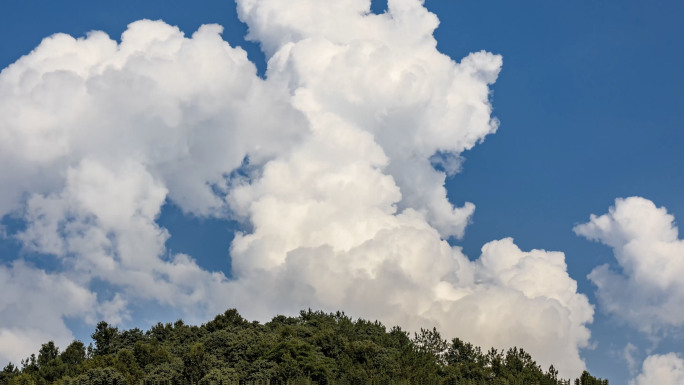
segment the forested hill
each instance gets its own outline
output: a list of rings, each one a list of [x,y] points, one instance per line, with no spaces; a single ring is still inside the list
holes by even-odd
[[[322,312],[302,311],[298,317],[277,316],[265,324],[247,321],[232,308],[202,326],[189,326],[179,320],[173,324],[159,323],[146,332],[138,329],[120,330],[101,321],[92,335],[94,344],[87,347],[80,341],[74,341],[62,351],[52,342],[44,343],[39,351],[21,362],[21,369],[10,363],[0,373],[0,385],[105,385],[166,384],[171,385],[194,384],[205,385],[239,383],[277,383],[296,379],[319,384],[511,384],[564,384],[605,385],[609,380],[596,379],[585,371],[574,381],[559,379],[553,366],[544,372],[525,350],[514,347],[504,351],[493,349],[483,352],[480,348],[456,338],[450,341],[443,340],[437,330],[424,330],[411,336],[396,326],[389,330],[382,324],[361,319],[353,320],[343,313],[327,314]]]

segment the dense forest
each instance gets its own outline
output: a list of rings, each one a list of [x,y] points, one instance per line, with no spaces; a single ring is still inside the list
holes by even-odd
[[[62,351],[51,341],[42,345],[39,351],[21,362],[21,368],[9,363],[0,373],[0,385],[175,385],[282,384],[287,383],[310,384],[471,384],[608,385],[608,380],[597,379],[585,371],[576,380],[560,379],[553,365],[545,372],[524,349],[514,347],[502,352],[493,348],[484,353],[480,348],[458,338],[446,342],[436,329],[419,331],[412,336],[398,327],[388,330],[383,324],[360,319],[354,320],[340,312],[329,314],[308,310],[295,317],[277,316],[265,324],[247,321],[234,308],[200,326],[185,325],[181,319],[172,324],[159,323],[146,332],[139,329],[122,330],[101,321],[92,335],[94,346],[74,341]]]

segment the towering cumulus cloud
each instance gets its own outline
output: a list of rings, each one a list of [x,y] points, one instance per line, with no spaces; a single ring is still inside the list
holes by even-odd
[[[496,131],[498,124],[492,117],[488,86],[497,79],[502,57],[481,51],[456,62],[437,51],[433,33],[439,22],[418,0],[389,0],[387,14],[371,15],[369,0],[316,1],[238,0],[238,14],[249,25],[249,38],[260,42],[269,61],[265,79],[259,78],[244,52],[220,39],[220,26],[203,26],[189,38],[163,22],[141,21],[131,24],[119,43],[96,31],[81,39],[55,34],[0,74],[0,162],[13,165],[0,173],[0,215],[22,215],[27,227],[16,235],[28,251],[58,259],[60,268],[48,273],[17,260],[2,267],[0,285],[20,291],[24,274],[40,278],[44,285],[32,288],[31,296],[48,296],[51,307],[22,307],[19,299],[3,298],[0,307],[0,346],[22,347],[0,351],[0,358],[15,360],[39,342],[25,337],[44,325],[13,320],[76,317],[91,322],[102,317],[117,323],[132,319],[131,304],[150,301],[177,309],[192,321],[235,306],[248,317],[261,319],[307,307],[337,310],[413,329],[435,325],[449,337],[459,336],[485,347],[523,346],[546,366],[553,362],[566,378],[585,368],[578,349],[588,344],[593,310],[567,273],[563,253],[539,250],[521,251],[510,238],[486,243],[478,260],[472,261],[444,240],[462,236],[475,205],[454,206],[447,200],[444,179],[460,169],[460,154]],[[169,255],[164,245],[170,234],[155,221],[167,200],[190,215],[240,219],[245,225],[231,245],[232,276],[203,270],[190,255]],[[107,283],[116,293],[107,295],[95,289],[94,281]],[[58,322],[53,334],[69,339],[68,328]],[[75,294],[80,300],[70,307],[60,306]]]

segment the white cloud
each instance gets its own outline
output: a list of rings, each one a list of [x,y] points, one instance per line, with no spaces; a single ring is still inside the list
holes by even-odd
[[[16,364],[38,350],[41,344],[52,340],[64,347],[74,338],[64,322],[64,317],[94,319],[95,315],[96,294],[83,287],[62,274],[48,274],[41,270],[29,266],[21,261],[15,261],[11,266],[0,266],[0,324],[0,362],[11,361]]]
[[[202,270],[189,256],[175,255],[169,260],[164,259],[164,244],[170,234],[156,224],[155,219],[164,203],[167,192],[139,163],[128,162],[108,167],[85,158],[78,167],[67,170],[66,185],[60,193],[48,196],[34,195],[27,202],[27,220],[30,226],[18,236],[28,248],[42,253],[53,254],[62,260],[63,264],[72,268],[82,276],[85,281],[96,278],[120,287],[128,297],[156,300],[164,304],[189,309],[196,306],[206,306],[210,298],[206,285],[226,283],[226,278],[220,273],[212,273]],[[109,322],[119,322],[126,318],[126,298],[119,295],[110,301],[99,305],[102,314]],[[212,313],[218,311],[220,307],[211,306]]]
[[[653,333],[684,325],[684,284],[681,278],[684,274],[684,241],[678,238],[678,231],[672,215],[668,214],[666,209],[656,207],[654,203],[638,196],[624,199],[617,199],[607,214],[599,216],[592,215],[589,222],[576,226],[574,230],[577,234],[611,246],[621,271],[616,271],[605,265],[597,267],[588,276],[596,286],[600,305],[606,312],[617,316],[644,332]]]
[[[425,212],[429,221],[444,236],[461,236],[475,207],[470,203],[457,209],[447,200],[444,186],[445,174],[434,170],[429,159],[437,152],[457,154],[483,140],[486,135],[496,131],[498,122],[490,117],[489,85],[495,81],[501,66],[501,57],[484,52],[473,53],[458,63],[437,51],[432,33],[438,24],[436,18],[416,0],[389,1],[387,15],[365,15],[370,3],[362,1],[342,1],[332,5],[304,0],[287,3],[275,1],[238,1],[238,10],[250,28],[250,36],[257,39],[271,52],[267,74],[270,80],[288,87],[294,96],[293,104],[307,115],[314,126],[325,124],[330,115],[342,119],[354,129],[369,132],[389,160],[384,171],[390,175],[401,190],[401,201],[396,202],[400,210],[409,207]],[[307,10],[300,13],[292,13],[294,9]]]
[[[637,369],[637,360],[635,355],[638,349],[634,344],[628,343],[623,350],[622,355],[626,362],[629,370],[631,374],[635,373]]]
[[[37,270],[33,273],[86,289],[95,277],[121,290],[113,299],[90,297],[87,313],[65,313],[72,295],[55,298],[50,293],[59,290],[26,291],[21,300],[29,304],[50,300],[44,314],[14,312],[18,318],[49,319],[61,328],[33,327],[31,321],[11,323],[7,317],[0,318],[0,329],[7,341],[26,341],[24,348],[6,344],[14,355],[1,356],[1,360],[36,349],[36,343],[53,338],[66,343],[72,336],[61,319],[70,315],[93,322],[102,317],[113,323],[128,319],[127,304],[138,300],[154,300],[170,306],[179,306],[200,320],[226,308],[227,302],[215,298],[222,290],[209,287],[226,283],[222,273],[205,272],[188,256],[165,256],[164,243],[170,234],[154,222],[166,199],[171,199],[185,211],[197,215],[225,215],[227,208],[215,191],[226,188],[225,174],[240,166],[247,155],[256,166],[286,149],[305,129],[299,113],[290,107],[287,94],[265,84],[240,48],[232,48],[220,38],[221,27],[205,25],[189,38],[165,23],[145,20],[131,24],[118,44],[100,31],[79,39],[60,34],[45,39],[37,48],[0,73],[0,161],[7,166],[0,173],[0,217],[16,210],[24,213],[28,228],[17,236],[29,251],[52,254],[60,259],[65,272],[51,276]],[[12,288],[37,282],[8,273],[5,285]]]
[[[220,38],[221,26],[204,25],[188,39],[176,28],[159,21],[142,20],[131,24],[122,36],[120,45],[101,32],[92,32],[85,38],[76,39],[60,34],[47,38],[32,52],[2,71],[0,78],[1,115],[0,150],[3,163],[15,166],[0,175],[3,188],[0,192],[0,215],[17,208],[25,191],[51,193],[63,187],[66,170],[75,167],[86,158],[106,165],[129,162],[138,163],[167,186],[171,198],[186,211],[201,215],[220,214],[223,204],[211,189],[225,184],[224,174],[240,166],[246,155],[256,165],[284,150],[305,128],[296,112],[289,106],[288,97],[256,76],[256,70],[242,49],[231,47]]]
[[[459,336],[486,347],[522,346],[547,366],[553,362],[563,376],[575,376],[585,367],[578,350],[588,345],[593,309],[568,275],[562,252],[521,251],[510,238],[488,243],[475,263],[444,241],[450,236],[462,236],[475,207],[471,202],[455,208],[446,197],[445,173],[432,168],[438,154],[444,171],[457,172],[461,153],[497,130],[498,122],[491,117],[490,89],[501,67],[501,56],[476,52],[457,62],[438,52],[432,35],[438,20],[417,0],[389,0],[387,14],[371,15],[368,1],[348,0],[338,2],[238,0],[239,16],[249,24],[251,38],[260,40],[268,57],[267,79],[260,79],[243,51],[221,40],[219,26],[203,26],[190,38],[162,22],[142,21],[131,24],[118,44],[99,31],[79,40],[60,34],[46,39],[34,51],[0,73],[0,160],[16,166],[0,172],[0,216],[17,209],[24,213],[28,228],[18,236],[28,250],[55,255],[77,287],[88,287],[92,280],[102,280],[117,290],[113,298],[92,298],[88,307],[97,311],[80,317],[105,317],[113,323],[127,320],[129,303],[147,300],[174,307],[196,322],[234,305],[247,316],[262,319],[308,307],[339,310],[411,329],[436,325],[449,337]],[[233,277],[204,270],[188,255],[168,255],[164,245],[170,234],[155,221],[167,199],[196,216],[236,216],[249,223],[250,232],[237,235],[231,247]],[[21,339],[29,329],[20,328],[5,338]],[[248,158],[247,176],[234,176]],[[0,329],[10,332],[14,326],[0,322]]]
[[[520,346],[529,351],[547,368],[552,362],[566,376],[577,375],[585,367],[578,350],[588,345],[590,334],[585,325],[592,321],[593,309],[585,296],[577,293],[576,284],[567,274],[563,253],[539,251],[522,252],[510,238],[486,244],[479,260],[471,262],[456,248],[452,248],[414,211],[395,216],[388,216],[391,225],[354,247],[336,252],[329,241],[320,246],[299,247],[286,253],[283,261],[266,270],[255,267],[252,271],[243,272],[236,284],[236,299],[251,317],[264,318],[276,311],[290,314],[294,307],[312,306],[332,311],[341,307],[349,313],[400,325],[412,330],[435,325],[447,336],[458,336],[479,345],[500,347]],[[254,249],[264,249],[262,242],[277,243],[273,239],[257,240],[259,246]]]
[[[678,385],[684,383],[684,361],[678,354],[672,353],[661,355],[651,355],[644,361],[641,373],[634,379],[630,380],[629,385],[650,385],[654,384],[663,385]]]

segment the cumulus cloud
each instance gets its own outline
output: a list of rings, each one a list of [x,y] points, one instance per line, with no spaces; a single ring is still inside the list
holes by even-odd
[[[92,32],[85,38],[76,39],[60,33],[47,38],[32,52],[2,71],[0,78],[0,111],[2,115],[1,150],[3,164],[15,166],[1,175],[3,188],[0,194],[0,214],[18,208],[26,191],[48,195],[64,187],[66,170],[77,167],[85,159],[108,167],[123,163],[137,164],[168,189],[169,197],[186,211],[198,215],[213,215],[221,212],[223,204],[213,191],[225,187],[224,174],[240,166],[247,155],[255,165],[281,153],[305,128],[298,115],[289,105],[288,95],[264,83],[242,49],[232,47],[220,38],[221,26],[204,25],[188,39],[176,28],[159,21],[142,20],[131,24],[123,34],[120,45],[102,32]]]
[[[684,305],[684,284],[681,278],[684,273],[684,241],[678,238],[678,229],[671,214],[663,207],[658,207],[652,202],[640,197],[617,199],[607,214],[599,216],[591,215],[589,222],[574,227],[576,233],[589,239],[600,242],[612,248],[620,269],[616,271],[607,265],[598,266],[588,276],[596,286],[600,305],[607,313],[616,315],[642,331],[650,334],[663,331],[670,327],[678,327],[684,325],[684,312],[680,311]]]
[[[49,320],[63,329],[45,328],[46,333],[36,333],[30,323],[11,323],[3,316],[0,333],[13,342],[11,351],[22,353],[36,348],[35,338],[66,341],[70,335],[61,318],[73,315],[62,310],[75,300],[71,294],[56,297],[48,293],[87,289],[96,278],[121,290],[114,298],[96,298],[94,293],[86,307],[97,312],[72,314],[93,323],[98,316],[115,323],[128,319],[127,304],[137,300],[155,300],[165,305],[204,310],[190,313],[202,318],[225,308],[228,302],[217,300],[225,290],[209,287],[227,281],[223,274],[204,271],[188,255],[165,255],[164,244],[170,234],[154,222],[164,202],[171,200],[189,214],[223,216],[228,212],[220,193],[228,188],[226,175],[243,165],[245,158],[255,167],[282,152],[306,130],[300,114],[289,105],[289,95],[265,84],[242,49],[232,47],[220,38],[221,28],[215,25],[203,26],[188,39],[176,28],[159,21],[144,20],[131,24],[122,36],[120,45],[100,31],[78,39],[60,33],[45,39],[38,47],[0,73],[0,159],[6,166],[0,174],[0,215],[16,212],[23,213],[27,228],[17,235],[27,251],[56,255],[64,268],[64,274],[41,274],[56,286],[45,292],[25,291],[24,300],[30,303],[50,299],[40,314],[18,312],[16,317]],[[6,285],[14,288],[24,278],[8,273]],[[15,345],[23,340],[27,344],[21,349]],[[16,360],[16,354],[3,357]],[[26,278],[26,285],[37,280]]]
[[[457,62],[437,51],[433,33],[439,21],[417,0],[389,0],[387,14],[371,15],[368,1],[239,0],[238,14],[249,26],[249,37],[260,42],[269,60],[265,79],[259,78],[244,52],[220,39],[220,26],[203,26],[190,37],[160,21],[143,20],[130,25],[118,43],[99,31],[78,40],[64,34],[46,38],[35,50],[0,73],[0,162],[15,165],[0,172],[0,214],[23,213],[27,228],[17,235],[27,251],[53,255],[62,264],[63,272],[33,272],[88,294],[89,302],[67,314],[60,306],[69,298],[53,298],[43,318],[82,317],[121,322],[131,317],[128,303],[150,301],[178,309],[193,322],[234,306],[250,318],[265,319],[277,313],[292,313],[307,307],[337,310],[414,329],[436,325],[449,337],[459,336],[486,347],[520,346],[531,352],[545,366],[554,363],[564,377],[576,375],[585,367],[578,351],[588,344],[593,309],[568,273],[562,252],[522,251],[509,239],[489,242],[474,262],[446,242],[449,237],[462,237],[475,207],[471,202],[457,208],[446,198],[445,177],[459,171],[462,153],[496,131],[499,122],[491,116],[490,85],[498,78],[502,57],[477,51]],[[169,255],[164,244],[172,234],[155,222],[164,204],[171,201],[189,215],[238,218],[246,225],[231,245],[232,277],[202,269],[190,255]],[[22,338],[31,330],[0,320],[0,337],[34,344]],[[102,298],[88,290],[96,279],[117,289],[113,298]],[[11,275],[5,285],[18,285]]]
[[[96,313],[96,294],[85,288],[62,274],[48,274],[41,270],[32,267],[21,261],[16,261],[8,266],[0,266],[0,321],[0,360],[5,362],[10,361],[16,363],[36,352],[42,343],[52,340],[65,347],[74,337],[64,322],[64,317],[80,318],[94,320]]]
[[[666,385],[676,385],[684,383],[684,361],[679,354],[672,353],[661,355],[651,355],[644,361],[641,373],[635,378],[629,381],[629,385],[649,385],[653,384]]]

